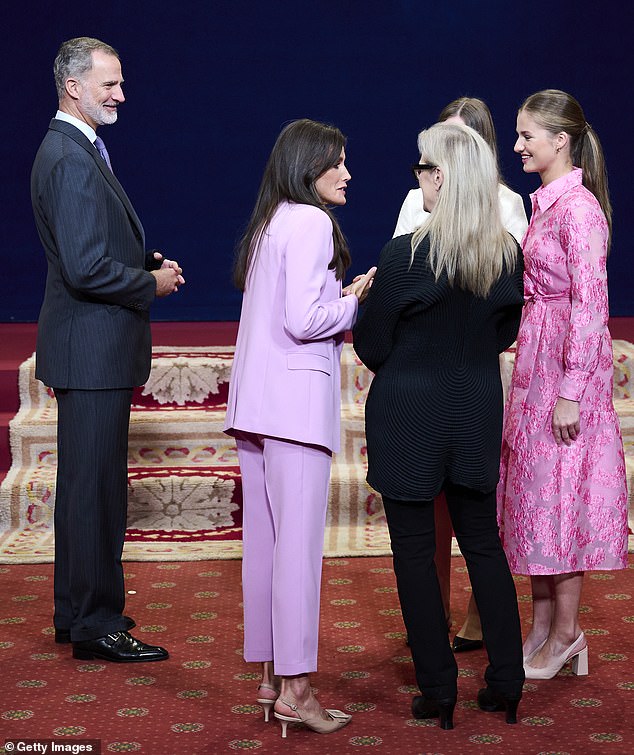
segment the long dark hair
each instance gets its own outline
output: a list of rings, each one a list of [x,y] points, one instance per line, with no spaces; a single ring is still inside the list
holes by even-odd
[[[570,136],[570,155],[573,165],[582,169],[583,175],[583,184],[597,199],[606,218],[611,238],[612,224],[612,209],[609,197],[607,173],[602,147],[597,134],[586,120],[582,107],[574,97],[561,90],[550,89],[538,92],[528,97],[518,111],[525,111],[543,128],[553,135],[564,132]]]
[[[259,248],[261,239],[278,205],[285,200],[320,207],[332,220],[334,252],[328,268],[336,270],[336,279],[342,280],[351,260],[347,243],[336,219],[320,197],[315,187],[316,180],[325,172],[337,164],[347,140],[337,127],[306,119],[292,121],[283,129],[274,146],[265,169],[253,212],[246,230],[237,246],[233,271],[233,281],[237,288],[244,291],[249,271]]]

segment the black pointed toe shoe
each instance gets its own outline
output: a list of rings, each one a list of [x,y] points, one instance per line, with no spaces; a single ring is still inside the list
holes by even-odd
[[[456,698],[438,699],[430,698],[420,695],[413,698],[411,707],[412,713],[415,719],[421,719],[440,718],[439,723],[441,729],[448,730],[453,729],[453,714],[456,703]]]
[[[81,660],[103,660],[115,662],[146,662],[166,660],[170,655],[163,647],[148,645],[134,638],[126,631],[118,631],[102,637],[85,641],[73,642],[73,658]]]
[[[483,648],[484,644],[483,640],[477,640],[464,638],[456,635],[453,640],[452,646],[454,653],[476,650]]]

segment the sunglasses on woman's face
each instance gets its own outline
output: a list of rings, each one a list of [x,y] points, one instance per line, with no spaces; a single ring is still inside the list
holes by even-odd
[[[411,169],[415,179],[418,180],[422,171],[427,170],[434,170],[437,166],[432,164],[426,163],[417,163],[412,166]]]

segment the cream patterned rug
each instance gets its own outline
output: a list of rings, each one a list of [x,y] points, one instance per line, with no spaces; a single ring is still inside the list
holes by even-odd
[[[222,432],[233,347],[154,347],[151,375],[146,385],[135,392],[130,424],[128,528],[124,550],[125,560],[179,560],[238,558],[241,554],[241,484],[234,442]],[[0,489],[0,563],[51,562],[54,554],[53,525],[56,460],[56,403],[51,392],[34,378],[34,356],[22,363],[19,374],[21,407],[10,426],[12,466]],[[326,556],[389,555],[389,540],[380,498],[365,483],[366,464],[363,410],[371,376],[347,343],[342,354],[342,449],[333,462],[324,552]],[[614,395],[624,437],[631,499],[634,488],[634,343],[614,341],[615,372]],[[514,357],[511,349],[501,360],[503,383],[508,385]]]
[[[186,348],[154,347],[151,375],[146,385],[135,392],[130,424],[128,528],[123,558],[129,560],[178,560],[236,558],[241,556],[241,484],[234,441],[222,432],[233,347]],[[53,526],[56,462],[56,403],[51,391],[35,380],[33,356],[20,366],[21,409],[10,425],[12,466],[0,489],[0,562],[52,562],[54,551]],[[363,407],[371,376],[359,362],[350,346],[345,347],[342,362],[342,449],[333,462],[325,544],[326,556],[389,554],[390,549],[380,498],[365,484],[365,442],[363,424]]]

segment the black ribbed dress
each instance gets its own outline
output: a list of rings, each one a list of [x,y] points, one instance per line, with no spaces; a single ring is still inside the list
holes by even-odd
[[[516,339],[523,304],[522,263],[518,247],[518,264],[513,274],[504,273],[485,299],[449,285],[444,275],[437,283],[427,261],[429,242],[427,237],[418,248],[410,268],[411,234],[394,239],[383,248],[375,279],[353,333],[356,354],[375,375],[366,401],[366,433],[368,457],[368,483],[382,495],[401,500],[432,500],[447,481],[486,493],[494,489],[498,481],[503,405],[498,355]]]

